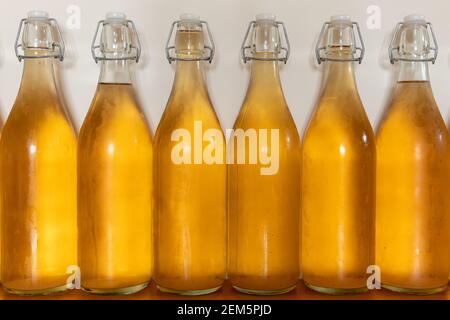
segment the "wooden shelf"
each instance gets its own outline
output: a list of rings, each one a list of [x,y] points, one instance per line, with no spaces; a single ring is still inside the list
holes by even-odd
[[[174,295],[159,292],[153,282],[148,288],[138,293],[127,296],[100,296],[88,294],[80,290],[73,290],[63,293],[50,296],[32,297],[20,297],[6,293],[3,289],[0,289],[0,300],[25,300],[29,299],[38,300],[103,300],[107,299],[120,300],[273,300],[345,300],[350,299],[355,300],[450,300],[450,291],[427,296],[417,296],[393,293],[385,290],[374,290],[367,293],[355,295],[333,296],[317,293],[305,287],[303,283],[299,283],[296,290],[284,295],[267,297],[255,296],[247,295],[236,292],[228,282],[224,287],[216,293],[204,296],[192,297]]]

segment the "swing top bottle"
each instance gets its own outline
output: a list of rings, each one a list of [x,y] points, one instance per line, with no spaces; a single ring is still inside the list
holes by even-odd
[[[2,280],[4,288],[9,292],[26,295],[46,294],[66,290],[67,269],[77,265],[77,253],[76,154],[77,145],[75,133],[64,108],[56,84],[53,67],[56,59],[64,60],[64,44],[56,22],[44,12],[34,11],[21,21],[15,49],[19,60],[24,60],[24,71],[18,95],[5,125],[0,145],[1,196],[2,226]]]
[[[448,193],[448,183],[450,179],[450,138],[446,127],[435,101],[430,82],[428,67],[430,62],[434,63],[437,57],[437,44],[432,25],[419,15],[410,15],[397,25],[389,50],[390,62],[399,66],[398,82],[395,87],[390,104],[380,125],[377,135],[377,239],[376,263],[382,270],[382,286],[393,291],[422,294],[431,294],[445,290],[447,286],[450,263],[450,205]]]
[[[279,64],[288,60],[290,51],[289,42],[284,24],[275,20],[275,15],[263,14],[258,16],[250,24],[242,46],[242,54],[244,62],[251,62],[251,73],[249,86],[240,112],[233,128],[235,134],[230,137],[229,146],[229,154],[232,161],[228,168],[229,178],[229,229],[228,266],[229,278],[234,288],[245,293],[264,295],[283,294],[295,288],[299,277],[299,236],[301,147],[297,129],[291,115],[284,97],[279,74]],[[238,131],[245,132],[250,137],[254,134],[255,139],[240,138]],[[239,159],[248,159],[243,162]]]
[[[81,285],[85,291],[100,294],[130,294],[145,288],[151,278],[153,261],[152,232],[152,144],[150,132],[146,120],[137,100],[131,81],[131,64],[139,61],[141,51],[139,39],[133,22],[122,13],[113,12],[107,14],[106,19],[99,22],[92,48],[92,53],[95,61],[101,64],[101,72],[97,90],[79,134],[78,175],[79,186],[78,209],[79,245],[79,261],[82,272]]]
[[[226,269],[226,183],[225,140],[218,120],[210,100],[205,78],[205,62],[211,62],[214,55],[214,45],[207,23],[192,15],[183,15],[180,20],[173,23],[166,49],[168,61],[176,63],[176,72],[172,91],[155,136],[155,256],[155,281],[161,291],[191,295],[205,294],[218,290],[224,281]],[[202,157],[207,147],[218,150],[214,162]],[[203,140],[205,132],[213,133],[214,138]],[[175,45],[170,42],[175,31]],[[179,137],[178,142],[173,139],[173,134]]]
[[[334,16],[329,22],[325,23],[318,41],[316,52],[318,62],[324,64],[324,79],[318,103],[305,133],[303,149],[303,172],[302,249],[302,268],[304,281],[308,287],[321,292],[337,294],[342,293],[367,291],[366,281],[367,277],[366,269],[374,263],[375,172],[375,163],[376,159],[374,135],[357,90],[354,69],[355,62],[361,62],[364,55],[364,46],[358,25],[347,16]]]

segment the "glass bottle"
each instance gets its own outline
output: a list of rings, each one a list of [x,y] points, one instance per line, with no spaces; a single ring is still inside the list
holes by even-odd
[[[130,75],[130,60],[138,62],[140,53],[139,41],[133,24],[123,13],[114,12],[106,14],[106,19],[99,22],[92,49],[95,61],[101,62],[101,71],[97,90],[79,135],[78,166],[78,191],[79,263],[81,271],[81,285],[84,290],[98,294],[131,294],[146,287],[151,278],[153,250],[152,239],[152,148],[151,136],[147,123],[136,98]],[[95,46],[100,33],[100,44]]]
[[[302,263],[303,278],[307,286],[319,292],[336,294],[368,291],[366,269],[374,263],[375,211],[375,178],[376,152],[373,132],[359,96],[355,80],[354,61],[362,61],[364,48],[358,25],[347,16],[334,16],[323,27],[316,50],[319,63],[323,61],[325,66],[324,80],[319,100],[305,133],[303,151]],[[356,45],[355,28],[358,32],[360,47]]]
[[[66,272],[70,266],[77,266],[77,191],[76,158],[77,146],[76,135],[59,96],[53,68],[55,58],[62,60],[64,56],[64,46],[55,20],[49,18],[46,12],[33,11],[21,22],[15,49],[19,60],[24,60],[23,76],[18,95],[5,125],[0,145],[1,197],[2,225],[2,282],[5,289],[12,293],[24,295],[46,294],[66,290],[66,281],[69,276]]]
[[[290,50],[282,45],[279,27],[285,25],[276,21],[273,15],[262,14],[257,16],[256,21],[251,22],[242,48],[244,62],[252,60],[250,82],[244,102],[235,124],[229,147],[231,163],[228,168],[229,172],[229,228],[228,267],[229,277],[233,287],[244,293],[268,295],[285,293],[295,288],[299,277],[299,245],[301,147],[298,132],[285,100],[280,81],[278,63],[287,60]],[[244,163],[238,159],[247,159]]]
[[[385,288],[395,291],[420,294],[429,294],[445,290],[447,286],[450,264],[450,199],[448,193],[448,183],[450,179],[450,144],[449,135],[434,98],[428,72],[428,62],[434,62],[437,55],[437,47],[431,24],[427,23],[423,16],[412,15],[407,17],[397,27],[390,49],[391,63],[398,62],[399,66],[398,82],[395,86],[391,102],[381,123],[377,135],[377,181],[376,262],[382,273],[382,284]]]
[[[204,75],[204,61],[212,61],[214,48],[207,24],[194,15],[182,15],[180,20],[173,23],[171,32],[176,29],[175,46],[170,45],[170,36],[166,50],[169,62],[176,61],[176,72],[172,91],[155,136],[155,263],[154,278],[160,291],[189,295],[207,294],[217,290],[223,285],[226,269],[226,155],[224,136],[210,99]],[[208,32],[211,45],[207,45],[204,35],[205,26]]]

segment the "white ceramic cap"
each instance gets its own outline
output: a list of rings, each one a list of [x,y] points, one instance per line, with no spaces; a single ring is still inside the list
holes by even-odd
[[[39,10],[32,10],[34,11],[29,11],[27,16],[28,16],[29,19],[48,19],[49,17],[49,16],[48,12]]]
[[[423,15],[417,14],[412,14],[404,17],[403,22],[406,23],[412,23],[417,22],[422,23],[426,22],[425,17]]]
[[[348,15],[334,15],[330,17],[330,22],[343,22],[350,23],[351,21],[351,17]]]
[[[181,21],[190,22],[200,22],[200,16],[195,14],[187,13],[185,13],[180,15],[180,19]]]
[[[121,12],[108,12],[106,15],[105,19],[106,21],[110,21],[119,22],[126,21],[127,17],[126,14],[125,14]]]
[[[257,15],[256,16],[256,21],[274,21],[276,20],[276,16],[275,14],[267,13],[261,13]]]

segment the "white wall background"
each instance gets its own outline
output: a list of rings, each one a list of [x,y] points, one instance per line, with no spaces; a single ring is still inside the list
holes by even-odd
[[[301,0],[94,0],[31,0],[9,1],[1,0],[0,5],[0,112],[4,122],[16,97],[23,66],[15,57],[13,47],[20,19],[33,9],[46,10],[60,22],[66,42],[67,52],[62,68],[63,85],[66,102],[76,127],[80,127],[95,90],[99,69],[91,58],[90,47],[97,21],[103,18],[107,11],[123,11],[135,22],[143,44],[144,56],[141,63],[135,68],[135,85],[144,110],[154,132],[164,109],[172,85],[174,70],[165,60],[164,48],[170,25],[182,13],[196,13],[210,23],[217,49],[215,61],[209,68],[208,78],[210,91],[217,112],[224,128],[232,127],[246,91],[249,69],[240,62],[239,49],[247,26],[257,13],[272,12],[287,25],[292,48],[291,60],[280,71],[286,97],[300,132],[302,133],[316,101],[321,78],[321,68],[316,65],[313,53],[315,42],[323,22],[334,14],[347,14],[360,23],[366,46],[366,56],[362,65],[357,68],[357,79],[361,96],[372,124],[376,127],[388,100],[394,79],[394,68],[388,63],[387,48],[394,27],[406,14],[417,13],[424,14],[434,26],[437,35],[440,52],[436,65],[431,66],[431,77],[436,99],[446,121],[450,120],[450,1],[446,0]],[[380,29],[368,27],[367,22],[371,18],[373,6],[380,8]],[[81,18],[79,28],[73,23],[77,17]]]

